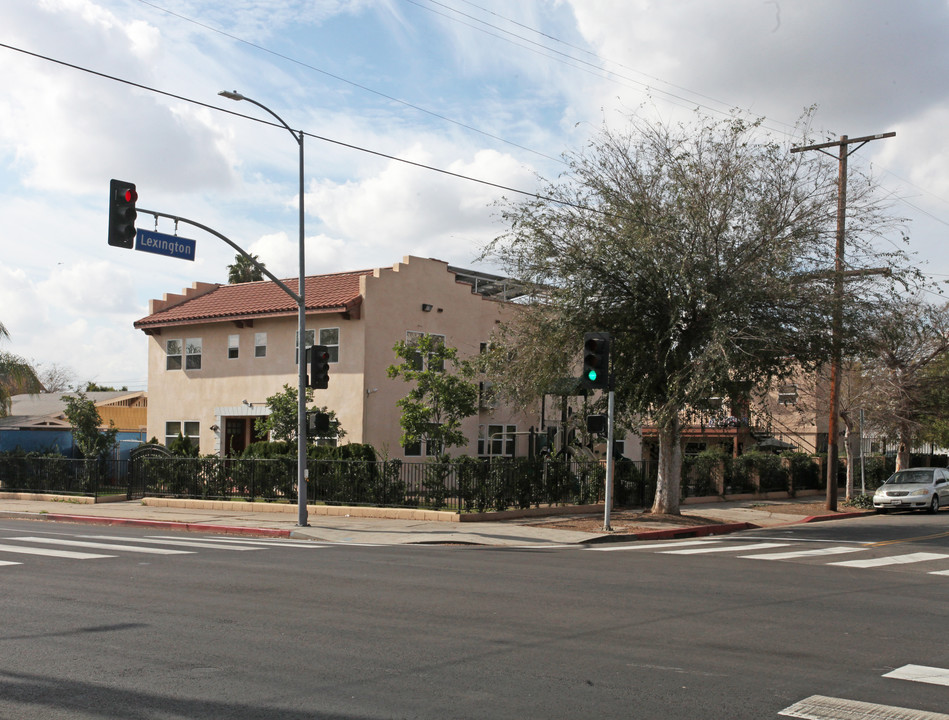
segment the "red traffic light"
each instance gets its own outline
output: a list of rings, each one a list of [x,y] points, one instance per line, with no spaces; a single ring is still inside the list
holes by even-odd
[[[138,198],[137,193],[134,187],[130,187],[125,189],[125,191],[123,195],[125,202],[135,202]]]

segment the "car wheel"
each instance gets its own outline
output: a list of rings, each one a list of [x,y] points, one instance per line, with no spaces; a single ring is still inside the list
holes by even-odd
[[[940,504],[938,496],[934,495],[931,503],[929,509],[929,513],[936,513],[939,509]]]

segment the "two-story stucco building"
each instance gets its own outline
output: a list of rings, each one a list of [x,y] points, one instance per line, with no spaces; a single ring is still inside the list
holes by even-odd
[[[507,300],[505,279],[453,268],[441,261],[410,256],[391,267],[306,277],[306,345],[323,344],[331,349],[329,389],[314,391],[314,405],[333,409],[346,433],[346,442],[368,443],[391,457],[412,457],[426,454],[426,447],[402,448],[397,402],[409,389],[403,380],[387,378],[386,368],[397,362],[393,345],[421,333],[439,335],[463,357],[477,354],[496,326],[518,308]],[[285,384],[296,389],[298,306],[277,284],[267,281],[228,285],[196,283],[192,288],[150,303],[150,314],[134,324],[149,336],[148,363],[148,436],[167,443],[181,433],[199,443],[201,453],[238,454],[256,438],[253,420],[268,413],[265,398],[280,392]],[[463,429],[471,444],[454,452],[470,454],[523,455],[528,451],[524,432],[537,423],[537,417],[516,414],[484,403],[477,416],[466,419]],[[286,285],[296,292],[297,280],[285,280]]]

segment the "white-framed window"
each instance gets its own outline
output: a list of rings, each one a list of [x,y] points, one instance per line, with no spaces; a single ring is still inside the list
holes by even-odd
[[[180,434],[189,440],[196,446],[199,444],[200,427],[200,423],[196,421],[167,421],[165,424],[165,446],[168,447]]]
[[[329,363],[339,363],[339,327],[335,328],[321,328],[319,331],[319,344],[327,347],[329,354]]]
[[[310,348],[315,344],[316,330],[305,330],[305,348]],[[295,363],[299,363],[299,353],[300,349],[299,342],[299,329],[295,335]]]
[[[413,356],[412,361],[412,365],[413,369],[418,370],[428,369],[438,371],[444,371],[444,361],[440,360],[432,364],[429,358],[423,357],[421,353],[416,352]],[[437,334],[430,334],[417,331],[406,331],[406,343],[411,344],[426,336],[432,337],[444,344],[446,339],[445,335]]]
[[[228,348],[227,355],[228,359],[237,359],[239,356],[239,344],[240,336],[236,334],[228,335]]]
[[[185,345],[185,370],[200,370],[202,365],[201,357],[202,355],[202,342],[201,338],[187,338]]]
[[[267,353],[267,332],[261,332],[259,333],[255,333],[254,338],[255,347],[254,352],[254,356],[258,358],[266,357]]]
[[[517,425],[495,425],[479,426],[478,455],[482,457],[514,457]]]
[[[166,370],[178,370],[182,369],[183,363],[183,347],[181,339],[170,339],[166,341]]]

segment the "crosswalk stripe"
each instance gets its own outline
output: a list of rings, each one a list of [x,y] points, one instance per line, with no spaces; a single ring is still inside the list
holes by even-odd
[[[10,561],[0,561],[0,566],[4,566],[21,565],[22,563]]]
[[[661,551],[661,554],[679,554],[683,555],[712,553],[721,552],[742,552],[750,550],[766,549],[777,547],[785,547],[789,543],[776,543],[764,542],[750,544],[736,543],[726,546],[719,546],[704,548],[695,548]]]
[[[949,570],[943,570],[941,571],[932,571],[927,574],[929,574],[947,576],[949,576]]]
[[[653,543],[640,544],[617,546],[599,546],[587,548],[591,551],[605,552],[635,550],[646,550],[651,549],[681,547],[699,545],[717,545],[722,541],[696,540],[690,540],[688,541]]]
[[[883,675],[883,677],[899,679],[938,685],[949,686],[949,670],[941,668],[932,667],[909,664],[897,669]]]
[[[9,540],[37,543],[112,550],[119,550],[132,553],[161,554],[169,555],[176,554],[194,554],[190,551],[170,549],[166,548],[138,547],[130,545],[73,540],[44,537],[13,537]]]
[[[817,695],[813,695],[780,711],[779,715],[810,720],[853,720],[858,718],[862,720],[949,720],[949,715],[900,707],[883,705]]]
[[[831,565],[860,568],[867,568],[901,564],[907,564],[949,558],[949,554],[920,552],[886,557],[828,563]]]
[[[831,547],[817,549],[748,555],[740,556],[745,558],[767,560],[782,560],[800,558],[815,557],[864,551],[867,548],[835,546]]]
[[[262,547],[321,547],[322,544],[313,540],[235,540],[231,538],[211,537],[206,540],[197,538],[190,542],[195,542],[201,547],[207,547],[214,543],[221,543],[216,547],[230,547],[235,550],[242,545],[252,546],[241,549],[250,550],[256,550]],[[158,540],[176,540],[173,535],[151,535]]]
[[[63,550],[57,550],[45,548],[36,548],[25,546],[18,546],[14,545],[0,544],[0,552],[5,552],[46,556],[76,559],[94,559],[116,557],[112,555],[96,554]]]
[[[155,539],[145,538],[135,538],[133,542],[140,543],[162,545],[171,545],[175,546],[238,551],[250,551],[262,549],[258,547],[237,546],[192,540]],[[109,539],[114,540],[115,538],[111,536],[86,536],[95,539]]]

